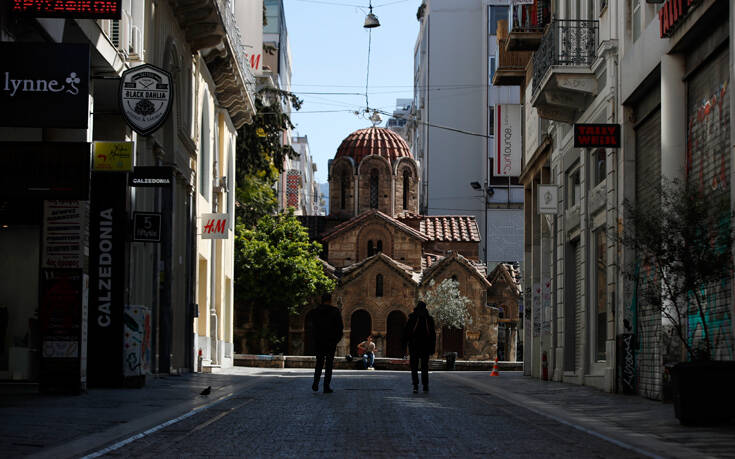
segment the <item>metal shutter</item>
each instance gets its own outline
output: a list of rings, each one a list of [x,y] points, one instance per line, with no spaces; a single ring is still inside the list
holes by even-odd
[[[583,251],[581,246],[578,242],[575,246],[575,262],[576,266],[575,273],[575,293],[576,297],[575,330],[575,361],[577,369],[583,369],[583,355],[582,348],[584,341],[583,330],[584,332],[584,304],[582,300],[583,296],[584,272]]]

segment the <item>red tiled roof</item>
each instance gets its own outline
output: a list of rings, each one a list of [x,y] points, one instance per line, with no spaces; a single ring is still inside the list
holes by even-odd
[[[375,216],[385,221],[399,229],[420,240],[425,241],[427,240],[426,235],[412,228],[404,223],[385,214],[377,210],[373,209],[374,210],[367,211],[334,227],[331,232],[322,235],[322,240],[325,242],[332,239],[342,232],[359,224],[369,218]]]
[[[423,216],[420,225],[420,231],[432,241],[465,242],[480,242],[479,229],[474,216]]]
[[[335,159],[345,156],[352,157],[357,165],[365,157],[371,155],[378,155],[386,158],[391,162],[401,157],[413,157],[405,140],[396,133],[388,129],[377,127],[372,127],[359,130],[352,133],[344,139],[338,148]]]

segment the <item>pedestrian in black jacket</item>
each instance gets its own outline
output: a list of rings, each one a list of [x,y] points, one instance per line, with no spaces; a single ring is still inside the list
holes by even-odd
[[[318,391],[319,381],[323,366],[325,369],[323,389],[324,394],[333,392],[330,386],[332,373],[334,355],[336,350],[336,346],[341,339],[343,334],[343,324],[340,311],[335,307],[330,305],[331,301],[331,294],[324,294],[322,297],[322,303],[318,307],[314,309],[313,324],[313,335],[315,339],[316,357],[316,363],[312,388],[314,392]]]
[[[427,309],[426,305],[423,301],[419,301],[405,324],[402,341],[403,349],[407,346],[410,354],[410,358],[411,374],[413,386],[413,392],[418,394],[418,371],[419,359],[421,363],[421,379],[424,393],[429,391],[428,370],[429,356],[435,353],[435,348],[436,334],[434,321]]]

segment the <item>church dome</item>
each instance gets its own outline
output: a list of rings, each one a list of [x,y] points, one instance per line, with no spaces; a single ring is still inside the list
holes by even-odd
[[[393,131],[385,128],[375,127],[361,129],[352,133],[344,139],[338,148],[335,159],[345,156],[352,157],[357,165],[365,157],[371,155],[378,155],[387,159],[391,162],[402,157],[406,157],[413,158],[408,145],[405,140]]]

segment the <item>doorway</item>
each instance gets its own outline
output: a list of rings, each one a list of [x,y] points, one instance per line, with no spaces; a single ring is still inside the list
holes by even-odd
[[[442,327],[442,353],[452,352],[456,352],[458,357],[463,357],[464,328],[456,329],[458,328]]]
[[[365,340],[368,335],[372,333],[371,315],[366,310],[357,310],[352,314],[351,319],[350,344],[350,352],[353,356],[357,356],[357,347],[359,343]]]
[[[388,316],[387,321],[386,352],[386,357],[395,357],[400,358],[404,356],[405,350],[403,347],[401,342],[403,333],[403,329],[407,320],[405,315],[402,311],[394,310]]]

